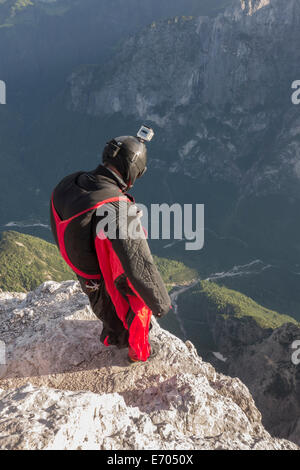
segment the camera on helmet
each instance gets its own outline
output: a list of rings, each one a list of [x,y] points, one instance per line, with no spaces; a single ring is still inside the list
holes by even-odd
[[[140,129],[137,134],[137,137],[143,142],[145,141],[150,142],[152,139],[154,135],[154,132],[152,128],[142,125]]]

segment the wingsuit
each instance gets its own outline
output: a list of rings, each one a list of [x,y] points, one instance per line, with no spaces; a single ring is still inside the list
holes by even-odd
[[[128,347],[128,357],[134,361],[146,361],[152,352],[148,337],[152,312],[157,318],[166,315],[171,307],[170,299],[162,279],[153,260],[147,241],[141,226],[139,210],[135,204],[133,197],[127,193],[137,179],[146,172],[147,152],[144,142],[135,137],[123,136],[107,142],[103,152],[103,162],[95,170],[87,172],[80,171],[64,178],[55,188],[52,195],[50,207],[51,226],[55,241],[63,258],[77,276],[83,291],[89,298],[90,304],[96,316],[102,321],[103,325],[100,341],[106,346],[115,345],[119,348]],[[134,225],[135,237],[130,236],[130,229]]]

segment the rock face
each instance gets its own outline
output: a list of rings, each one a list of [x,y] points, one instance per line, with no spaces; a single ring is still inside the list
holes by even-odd
[[[204,359],[213,365],[218,372],[238,378],[248,387],[262,416],[263,425],[274,436],[283,437],[300,444],[300,434],[299,430],[300,412],[300,323],[288,317],[281,317],[276,313],[266,309],[257,304],[251,306],[251,299],[232,291],[226,301],[226,290],[219,289],[217,285],[211,285],[204,297],[203,292],[205,283],[201,283],[189,292],[183,292],[178,302],[178,308],[181,319],[188,328],[184,338],[190,338]],[[227,302],[230,297],[236,299],[234,303]],[[247,307],[241,307],[244,301]],[[213,294],[214,289],[219,294]],[[257,290],[261,285],[257,283]]]
[[[217,373],[211,365],[203,362],[190,342],[184,343],[160,327],[154,319],[151,334],[151,342],[158,347],[158,356],[143,364],[129,365],[126,356],[127,352],[113,347],[107,348],[100,344],[101,322],[95,319],[77,282],[71,281],[61,283],[47,282],[29,294],[0,293],[1,319],[0,339],[6,343],[6,365],[1,367],[0,396],[0,448],[5,449],[296,449],[295,445],[287,441],[273,438],[266,432],[261,423],[261,416],[248,390],[239,379],[233,379]]]
[[[0,124],[2,131],[0,155],[1,168],[0,181],[2,192],[0,211],[0,226],[12,221],[22,221],[26,223],[30,218],[34,224],[38,221],[48,224],[48,211],[44,209],[49,195],[44,182],[53,187],[64,173],[82,166],[82,149],[75,144],[72,153],[71,165],[50,176],[51,166],[56,165],[53,161],[56,150],[51,150],[52,158],[49,167],[45,142],[49,137],[53,145],[60,145],[60,160],[69,161],[68,152],[70,145],[69,135],[67,145],[64,149],[56,130],[54,138],[50,128],[61,115],[61,110],[57,110],[53,113],[52,102],[65,86],[65,79],[71,74],[73,69],[85,64],[100,63],[112,55],[117,43],[154,21],[176,15],[210,13],[228,4],[230,0],[175,0],[153,0],[141,3],[140,0],[78,0],[38,0],[32,1],[0,0],[0,80],[6,81],[8,106],[0,106]],[[93,166],[101,139],[98,134],[97,152],[94,150],[90,140],[83,145],[92,155],[89,165]],[[35,148],[40,136],[44,148],[40,150]],[[75,149],[78,148],[80,156],[74,164]],[[23,207],[19,208],[19,200],[23,200]],[[36,228],[29,233],[35,234],[39,233]],[[73,141],[75,132],[73,127],[71,140]],[[9,183],[12,178],[15,182],[14,186]],[[51,110],[44,111],[50,104]],[[77,133],[82,137],[82,129]],[[27,165],[22,164],[26,159]]]
[[[208,175],[240,185],[245,183],[245,176],[248,172],[247,193],[263,194],[278,191],[287,177],[294,177],[295,188],[299,181],[299,110],[291,104],[292,82],[297,79],[300,50],[296,46],[300,38],[300,5],[298,0],[240,0],[216,18],[200,17],[180,17],[155,23],[127,41],[104,70],[93,67],[81,68],[70,77],[70,108],[91,115],[109,116],[117,113],[149,120],[165,130],[172,148],[172,171],[181,170],[182,166],[193,177]],[[279,138],[275,141],[270,141],[272,131]],[[173,147],[179,160],[174,163]],[[271,162],[269,157],[270,151],[274,155]],[[257,156],[251,155],[256,148]],[[156,58],[149,63],[150,57]]]
[[[227,204],[218,199],[218,217],[232,233],[266,251],[272,250],[272,255],[277,256],[279,251],[291,251],[299,255],[298,243],[300,228],[296,221],[299,202],[300,153],[299,136],[300,128],[299,107],[292,104],[292,82],[299,80],[300,40],[300,5],[298,0],[238,0],[217,18],[199,17],[180,17],[156,23],[127,41],[109,64],[104,67],[84,67],[72,74],[69,80],[69,109],[105,120],[122,118],[147,121],[157,129],[156,166],[170,173],[170,185],[177,174],[198,180],[203,200],[210,202],[222,190]],[[176,186],[176,198],[184,198],[186,193]],[[214,183],[211,190],[205,186]]]
[[[223,321],[219,320],[213,329],[215,339],[219,349],[227,359],[224,370],[229,376],[238,377],[248,386],[263,417],[263,425],[274,435],[287,438],[300,444],[300,373],[299,364],[292,360],[294,353],[297,360],[297,354],[293,348],[294,343],[300,341],[300,328],[292,324],[286,324],[275,330],[264,330],[256,325],[254,321]],[[221,333],[220,323],[223,323],[222,334]],[[243,333],[247,330],[247,335]]]

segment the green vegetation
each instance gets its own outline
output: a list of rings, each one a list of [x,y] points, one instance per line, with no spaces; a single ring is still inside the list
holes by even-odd
[[[165,258],[157,257],[159,256],[154,256],[154,260],[159,270],[164,281],[170,289],[174,284],[178,284],[188,282],[194,279],[197,279],[198,275],[197,271],[184,265],[182,262]]]
[[[291,316],[300,322],[300,301],[299,274],[283,267],[273,267],[273,268],[263,270],[259,273],[254,273],[251,275],[231,277],[214,281],[218,284],[242,293],[256,301],[259,304],[270,310],[274,310],[281,314]]]
[[[33,236],[13,231],[2,232],[2,237],[0,241],[0,289],[7,291],[25,291],[32,290],[43,282],[50,280],[61,281],[71,279],[75,279],[75,275],[69,268],[61,257],[55,245]],[[173,285],[197,278],[197,272],[187,267],[182,262],[155,257],[155,261],[166,284],[171,289]]]
[[[202,281],[190,294],[196,296],[201,307],[206,309],[207,314],[217,314],[222,315],[225,319],[231,316],[235,316],[236,318],[251,317],[255,320],[260,327],[264,328],[270,328],[275,329],[288,322],[298,324],[296,320],[286,315],[282,315],[274,311],[264,307],[245,295],[238,292],[216,284],[209,281]]]
[[[195,345],[200,353],[203,354],[208,351],[214,351],[216,347],[213,337],[211,327],[214,322],[214,317],[219,315],[223,317],[225,321],[231,317],[242,319],[250,317],[263,329],[275,329],[286,323],[300,324],[295,319],[286,315],[282,315],[273,310],[264,307],[245,295],[209,281],[202,281],[191,289],[178,297],[178,306],[181,317],[183,320],[187,336]]]
[[[0,250],[0,289],[7,291],[11,291],[22,292],[31,290],[48,280],[62,281],[64,280],[75,279],[74,273],[69,268],[61,257],[55,245],[35,237],[11,231],[1,233]]]

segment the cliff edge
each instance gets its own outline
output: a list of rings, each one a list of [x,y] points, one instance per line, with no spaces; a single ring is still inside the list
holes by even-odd
[[[246,386],[241,381],[217,373],[211,365],[203,362],[190,342],[185,343],[161,328],[154,319],[150,339],[157,347],[158,355],[147,363],[131,365],[127,362],[127,351],[101,345],[99,338],[102,326],[92,313],[85,296],[81,291],[78,283],[73,281],[59,283],[48,281],[31,293],[0,293],[0,312],[1,316],[0,339],[6,347],[6,365],[0,366],[0,449],[129,449],[298,449],[292,442],[271,437],[261,424],[261,416]]]

